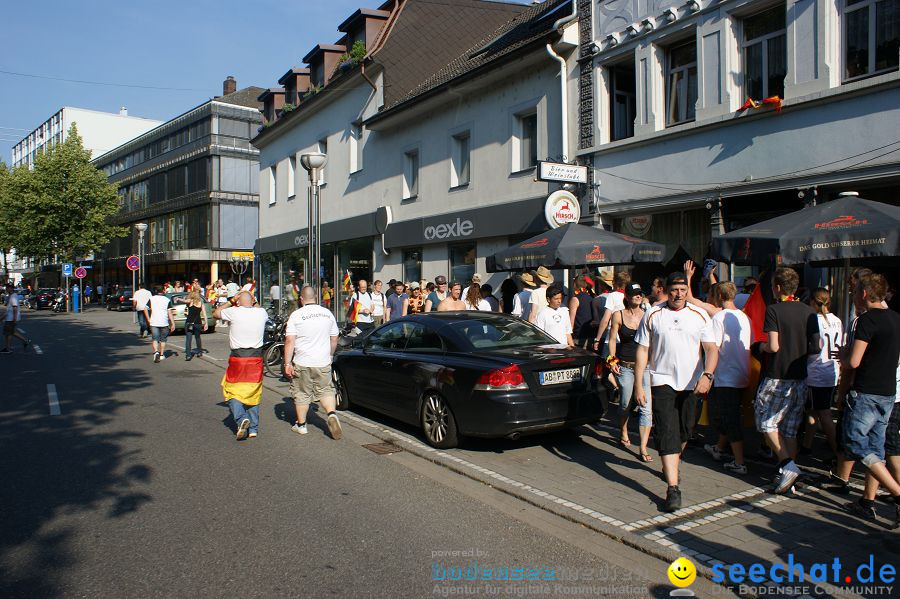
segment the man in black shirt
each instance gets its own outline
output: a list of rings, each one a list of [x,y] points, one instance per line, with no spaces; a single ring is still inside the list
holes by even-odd
[[[772,290],[777,302],[766,309],[764,325],[768,340],[760,343],[759,349],[765,356],[762,381],[757,392],[754,409],[757,429],[763,434],[779,458],[780,476],[773,491],[780,494],[788,491],[801,473],[794,460],[797,450],[797,432],[803,415],[806,399],[807,357],[810,352],[819,352],[818,325],[817,317],[811,308],[794,297],[799,285],[799,277],[793,269],[779,266],[773,277]]]
[[[848,360],[849,367],[855,370],[855,376],[845,403],[843,434],[843,447],[849,458],[859,460],[868,468],[866,489],[868,497],[864,497],[855,505],[847,506],[851,511],[870,518],[874,516],[874,496],[877,486],[874,481],[882,485],[894,496],[895,508],[894,528],[900,527],[900,485],[885,465],[885,432],[897,395],[896,373],[900,354],[900,315],[884,307],[883,303],[887,289],[886,279],[880,274],[869,274],[860,278],[856,291],[857,299],[864,300],[867,310],[857,320],[855,336]]]

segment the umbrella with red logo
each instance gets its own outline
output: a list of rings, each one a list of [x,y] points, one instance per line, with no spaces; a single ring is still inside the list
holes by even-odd
[[[584,225],[570,223],[536,236],[489,256],[487,260],[487,270],[491,272],[517,270],[544,266],[555,268],[595,265],[629,264],[639,262],[662,262],[666,247],[660,244]]]
[[[750,264],[763,265],[774,263],[791,264],[813,263],[817,265],[844,264],[850,260],[900,256],[900,207],[859,198],[857,194],[848,192],[833,201],[823,203],[781,216],[713,238],[711,243],[712,257],[720,261],[746,265]]]

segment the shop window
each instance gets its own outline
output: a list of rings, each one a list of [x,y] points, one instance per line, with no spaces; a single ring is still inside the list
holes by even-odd
[[[744,96],[758,100],[774,96],[784,97],[784,81],[786,74],[786,38],[785,9],[784,5],[779,5],[771,9],[743,19],[743,40],[742,49],[744,56]]]
[[[363,127],[361,122],[355,122],[350,124],[349,137],[349,149],[350,173],[354,173],[363,169]]]
[[[630,62],[610,66],[608,70],[609,79],[610,113],[610,141],[634,137],[634,124],[636,116],[636,79],[633,58]]]
[[[694,120],[696,103],[698,98],[697,55],[696,42],[693,38],[688,42],[672,46],[667,50],[667,87],[666,91],[667,119],[667,127]]]
[[[845,81],[870,76],[897,69],[900,55],[900,0],[844,0],[843,17],[844,77]]]
[[[517,114],[515,124],[516,131],[514,137],[514,158],[516,162],[514,165],[514,171],[521,171],[531,169],[535,167],[537,163],[538,149],[538,138],[537,113],[533,108],[531,111]]]
[[[422,251],[419,247],[415,249],[405,249],[403,252],[403,280],[406,282],[420,281],[422,277]]]
[[[476,258],[476,247],[474,243],[465,243],[461,244],[453,244],[449,246],[450,269],[449,280],[460,282],[464,287],[467,286],[475,272]]]
[[[288,160],[287,185],[287,200],[294,200],[296,196],[295,183],[296,185],[296,156],[290,156]]]
[[[418,148],[404,153],[403,199],[413,199],[418,196],[419,186],[419,171],[420,165]]]
[[[470,131],[465,131],[453,135],[452,140],[451,175],[451,187],[458,187],[468,185],[470,181]]]

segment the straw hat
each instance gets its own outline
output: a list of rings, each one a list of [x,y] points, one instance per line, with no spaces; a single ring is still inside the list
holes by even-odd
[[[554,278],[550,270],[543,266],[539,266],[536,272],[537,277],[544,283],[548,284],[552,284],[554,282]]]
[[[599,279],[603,282],[612,287],[614,282],[614,273],[610,270],[601,270],[599,273]]]
[[[532,287],[536,286],[534,280],[533,276],[528,272],[524,272],[519,275],[519,279],[527,286]]]

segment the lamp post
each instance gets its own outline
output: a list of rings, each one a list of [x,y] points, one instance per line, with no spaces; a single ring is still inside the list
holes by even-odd
[[[144,234],[148,227],[147,223],[135,223],[134,228],[139,232],[139,284],[145,284],[144,271]]]
[[[321,228],[319,171],[326,165],[327,157],[324,153],[314,152],[302,154],[300,158],[301,164],[309,174],[308,213],[308,259],[309,283],[315,290],[318,302],[321,303],[320,265],[321,259],[321,251],[320,232]]]
[[[238,278],[237,282],[240,286],[243,275],[247,272],[249,266],[249,262],[248,258],[244,256],[238,257],[230,257],[229,262],[233,274]]]

